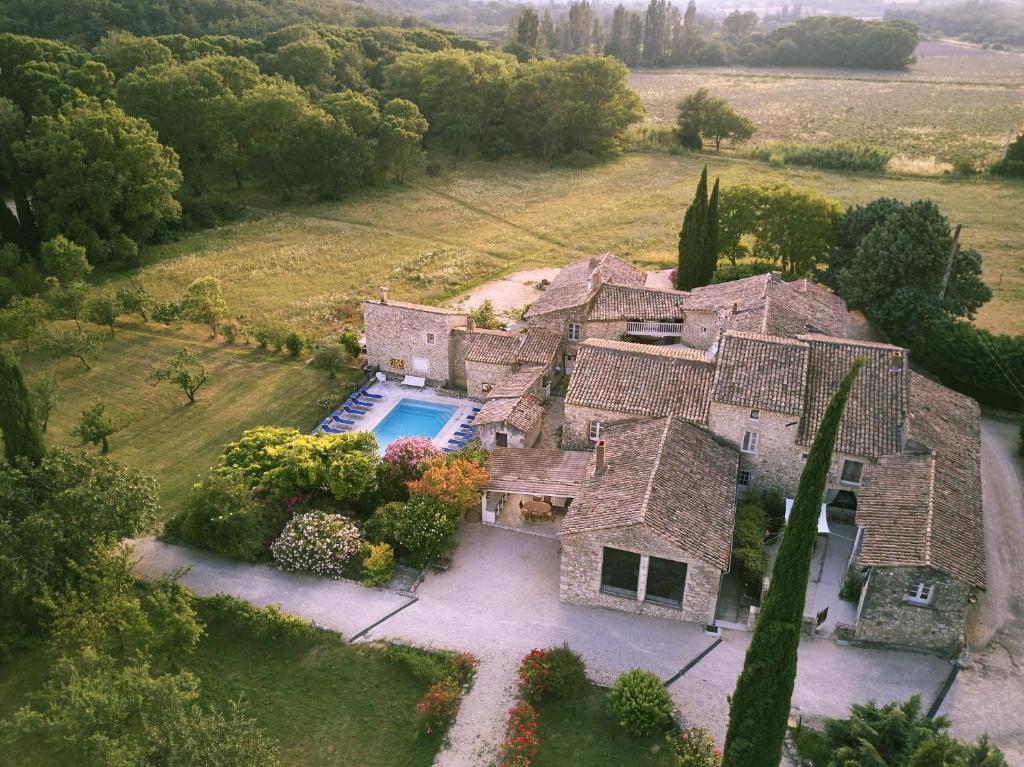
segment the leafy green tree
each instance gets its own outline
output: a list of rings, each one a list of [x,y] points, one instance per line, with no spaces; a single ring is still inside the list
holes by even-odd
[[[339,335],[339,343],[352,358],[358,357],[362,350],[359,335],[356,330],[350,327],[345,327]]]
[[[54,328],[47,333],[44,343],[47,352],[53,357],[68,357],[78,359],[88,371],[92,369],[88,361],[96,356],[102,348],[103,339],[99,334],[91,333],[82,328],[77,327]]]
[[[735,112],[725,100],[712,97],[707,88],[701,88],[677,104],[677,134],[684,145],[693,148],[701,148],[703,139],[713,141],[717,152],[723,140],[738,143],[748,140],[755,131],[754,125],[746,118]]]
[[[180,301],[182,316],[194,322],[208,325],[211,330],[211,336],[217,336],[217,324],[227,313],[228,307],[223,295],[220,282],[216,277],[208,276],[195,279],[186,289]]]
[[[534,9],[529,7],[525,7],[520,9],[510,23],[508,39],[528,49],[538,49],[540,45],[540,18]]]
[[[0,309],[0,340],[18,340],[23,343],[25,351],[30,351],[29,340],[40,331],[44,325],[48,312],[48,307],[42,299],[32,297],[14,296],[5,309]]]
[[[981,278],[982,256],[974,249],[960,249],[955,253],[947,285],[945,277],[953,242],[948,221],[932,201],[918,201],[908,204],[893,199],[881,198],[863,207],[850,208],[837,227],[837,241],[830,258],[829,278],[851,307],[863,309],[868,318],[898,342],[908,342],[918,336],[929,323],[942,319],[962,317],[971,319],[992,294]]]
[[[121,430],[127,425],[127,420],[121,417],[113,415],[107,413],[105,404],[98,401],[92,406],[82,411],[79,424],[71,431],[72,435],[78,437],[82,445],[92,444],[101,446],[101,454],[107,454],[109,450],[109,437]]]
[[[320,102],[320,106],[334,118],[343,121],[358,135],[368,137],[375,137],[381,118],[380,110],[376,102],[364,95],[351,90],[346,90],[325,96]]]
[[[48,287],[45,298],[50,308],[52,319],[74,320],[78,324],[90,292],[89,286],[84,282],[72,282],[63,285],[55,278],[51,277],[46,279]]]
[[[403,184],[410,170],[423,160],[423,139],[428,129],[428,123],[414,103],[404,99],[393,99],[385,105],[378,128],[376,152],[376,160],[378,167],[388,171],[396,182]]]
[[[852,385],[864,361],[857,358],[832,396],[814,437],[806,464],[801,474],[793,505],[772,572],[772,579],[758,618],[740,677],[730,702],[730,717],[723,754],[723,767],[777,767],[781,758],[797,667],[797,657],[806,593],[817,530],[817,521],[839,429]]]
[[[189,497],[183,508],[165,524],[165,533],[173,538],[200,547],[229,558],[244,561],[254,561],[266,552],[269,542],[279,535],[286,519],[282,517],[276,527],[271,525],[271,515],[257,499],[247,481],[236,473],[211,473],[192,487]]]
[[[32,205],[45,238],[62,234],[85,247],[93,264],[103,261],[132,262],[137,258],[137,242],[151,236],[161,224],[177,219],[181,207],[173,195],[182,181],[176,154],[159,143],[156,132],[144,120],[130,117],[110,102],[80,100],[63,108],[56,116],[40,116],[32,121],[27,138],[14,148],[32,184]]]
[[[83,281],[86,275],[92,271],[92,267],[88,261],[85,248],[69,240],[62,235],[58,235],[43,243],[40,249],[40,259],[43,270],[46,274],[57,278],[62,285]]]
[[[317,93],[330,90],[334,82],[334,74],[335,52],[313,32],[311,36],[291,42],[283,46],[274,54],[269,63],[271,70],[302,87]]]
[[[48,594],[57,594],[75,579],[68,562],[86,563],[98,548],[112,546],[147,529],[153,523],[158,505],[157,485],[153,479],[109,459],[60,448],[51,449],[37,465],[23,462],[16,466],[0,465],[0,645],[9,645],[27,632],[36,631],[48,621],[50,613],[41,598]]]
[[[721,248],[731,260],[748,253],[755,259],[779,266],[784,273],[794,277],[812,275],[827,258],[835,236],[835,225],[841,211],[835,202],[812,191],[778,184],[765,186],[743,185],[732,186],[723,192],[720,211]],[[744,239],[753,241],[748,251]]]
[[[110,289],[96,291],[87,299],[83,308],[82,317],[87,321],[97,325],[106,326],[109,330],[111,338],[115,338],[115,324],[118,318],[123,312],[123,308],[114,290]]]
[[[408,551],[413,562],[418,566],[424,566],[454,545],[459,512],[436,498],[431,496],[413,495],[404,506],[402,512],[395,521],[394,537],[397,544]]]
[[[497,317],[493,303],[488,299],[479,304],[479,306],[468,313],[468,317],[473,320],[477,327],[485,329],[504,329],[504,323]]]
[[[171,50],[153,37],[139,37],[129,32],[119,31],[110,31],[102,38],[93,50],[93,56],[107,67],[117,78],[121,78],[137,69],[167,64],[173,61]]]
[[[38,422],[33,409],[31,395],[24,382],[18,361],[11,352],[0,352],[0,430],[3,436],[5,454],[8,464],[14,465],[21,459],[37,465],[42,459],[45,452]]]
[[[678,264],[676,280],[677,286],[680,290],[689,290],[707,284],[705,277],[709,215],[708,210],[707,169],[705,165],[695,192],[695,197],[687,209],[679,236],[678,253]]]
[[[56,380],[50,376],[44,376],[33,381],[29,386],[29,392],[33,414],[41,431],[46,432],[49,418],[58,400],[59,386]]]
[[[186,348],[182,348],[169,360],[165,367],[152,370],[149,378],[154,384],[165,382],[181,389],[188,399],[189,404],[194,404],[196,392],[209,378],[208,370],[200,359]]]
[[[153,303],[152,298],[140,283],[134,281],[128,285],[118,287],[116,291],[116,298],[124,312],[130,314],[137,314],[144,322],[148,322],[148,312]]]
[[[352,359],[346,348],[340,345],[332,345],[318,348],[315,352],[311,364],[314,368],[326,371],[329,379],[333,380],[337,377],[337,373],[345,368]],[[335,406],[336,401],[332,399],[331,409]]]

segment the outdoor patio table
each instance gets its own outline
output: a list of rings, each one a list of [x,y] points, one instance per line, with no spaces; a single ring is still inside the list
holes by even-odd
[[[548,518],[552,516],[552,508],[549,503],[542,501],[536,501],[533,500],[525,502],[523,507],[526,516],[533,518]]]

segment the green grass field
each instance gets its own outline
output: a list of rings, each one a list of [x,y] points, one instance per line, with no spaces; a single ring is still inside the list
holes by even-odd
[[[124,323],[87,371],[78,360],[51,360],[36,352],[21,356],[27,379],[51,374],[60,384],[59,402],[50,418],[47,439],[50,444],[77,444],[70,432],[77,424],[81,410],[101,399],[109,409],[131,421],[124,430],[112,436],[110,456],[155,476],[161,485],[162,519],[172,515],[200,474],[213,465],[224,445],[252,426],[264,424],[311,428],[319,414],[313,404],[319,397],[344,388],[343,377],[332,387],[325,374],[299,361],[240,345],[233,346],[209,339],[207,332],[199,328],[170,329],[154,323]],[[155,387],[146,380],[151,367],[165,361],[184,345],[200,356],[210,371],[210,380],[198,391],[196,404],[187,406],[184,394],[164,383]]]
[[[630,84],[639,93],[654,123],[675,123],[675,105],[684,96],[704,86],[752,120],[758,129],[751,143],[781,142],[824,143],[841,140],[874,143],[897,152],[893,167],[920,172],[936,172],[958,154],[965,154],[982,164],[999,158],[1011,131],[1019,132],[1024,124],[1024,54],[984,50],[945,43],[924,43],[918,49],[918,62],[904,72],[855,70],[745,67],[687,68],[668,70],[642,70],[631,73]]]
[[[428,767],[432,762],[439,743],[417,736],[413,708],[426,689],[406,668],[386,659],[374,647],[345,645],[338,636],[326,632],[319,638],[264,636],[247,627],[224,619],[206,603],[197,605],[207,630],[185,668],[200,677],[203,702],[225,707],[232,701],[241,701],[244,711],[280,743],[282,767],[396,767]],[[47,678],[48,658],[41,645],[20,652],[0,666],[0,720],[10,717]],[[52,764],[39,744],[19,738],[6,753],[20,754],[25,763]],[[0,764],[23,763],[6,760],[0,755]]]
[[[629,734],[607,713],[604,688],[592,686],[581,700],[549,700],[537,705],[540,747],[534,767],[575,767],[583,764],[589,767],[658,767],[672,765],[672,757],[663,736],[636,737]]]

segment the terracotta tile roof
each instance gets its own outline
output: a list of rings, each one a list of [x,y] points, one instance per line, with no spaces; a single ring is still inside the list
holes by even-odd
[[[379,300],[373,301],[364,301],[363,305],[389,306],[418,311],[426,313],[466,317],[466,311],[451,308],[411,303],[391,300],[389,299],[386,304],[382,304]]]
[[[694,422],[705,423],[715,367],[708,362],[704,352],[678,347],[661,347],[611,341],[588,340],[581,345],[571,376],[565,404],[654,417],[677,415]]]
[[[723,570],[729,568],[735,510],[737,451],[719,442],[713,435],[678,418],[664,418],[609,427],[604,434],[608,444],[604,474],[587,476],[580,495],[570,507],[560,529],[561,535],[638,525],[642,525],[694,556]]]
[[[509,398],[516,398],[525,394],[538,383],[543,374],[543,368],[538,366],[524,368],[517,373],[513,373],[503,377],[496,383],[488,394],[488,399]]]
[[[646,274],[610,253],[605,254],[573,262],[565,266],[553,280],[537,301],[533,303],[524,316],[528,319],[539,315],[583,305],[592,298],[602,284],[606,282],[621,285],[642,287],[646,280]]]
[[[473,423],[477,425],[495,423],[506,423],[524,433],[528,433],[538,425],[543,417],[544,410],[538,398],[533,395],[528,394],[518,398],[490,399],[481,409]]]
[[[727,404],[797,415],[803,414],[804,394],[808,365],[809,347],[805,342],[772,336],[731,331],[724,335],[718,352],[716,376],[711,398],[715,401]]]
[[[799,337],[810,346],[804,414],[801,419],[797,442],[804,445],[810,444],[819,425],[827,405],[839,383],[857,357],[865,357],[866,363],[854,382],[839,430],[836,451],[872,457],[898,453],[902,450],[904,426],[908,409],[908,386],[909,374],[906,351],[896,346],[811,335]]]
[[[533,495],[553,495],[577,498],[593,454],[588,452],[535,448],[495,448],[491,453],[485,466],[491,476],[484,490]]]
[[[465,358],[469,361],[506,365],[514,365],[522,363],[550,364],[556,355],[561,341],[560,335],[552,331],[540,328],[531,328],[523,333],[512,333],[500,330],[485,330],[479,329],[466,332],[472,337]]]
[[[684,302],[689,294],[683,292],[658,290],[641,287],[629,287],[610,284],[603,284],[597,294],[595,302],[588,316],[588,320],[670,320],[684,317]]]
[[[974,401],[914,373],[910,382],[911,435],[913,442],[905,454],[881,457],[877,465],[866,465],[858,498],[857,522],[865,527],[861,561],[867,565],[884,567],[928,566],[980,588],[986,587],[985,551],[980,462],[980,410]]]

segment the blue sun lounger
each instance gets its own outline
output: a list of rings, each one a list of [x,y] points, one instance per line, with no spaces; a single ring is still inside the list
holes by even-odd
[[[371,393],[365,386],[359,390],[359,394],[372,399],[383,399],[383,396],[381,395]]]
[[[339,417],[332,417],[331,421],[337,424],[342,425],[348,426],[355,425],[356,421]]]
[[[451,453],[455,452],[455,449],[450,447],[444,447],[443,449],[442,447],[442,452],[447,453]]]
[[[342,434],[347,432],[347,429],[337,428],[327,425],[321,425],[321,430],[326,433],[331,434]]]
[[[465,441],[461,441],[457,439],[449,439],[447,444],[452,444],[457,446],[458,448],[462,448],[466,446],[467,442]]]
[[[481,408],[477,407],[471,408],[471,412],[475,414],[480,412]],[[475,415],[469,417],[474,418],[475,418]]]
[[[356,408],[351,407],[347,404],[345,404],[342,409],[347,413],[357,416],[365,415],[367,411]]]
[[[359,395],[352,395],[348,401],[352,404],[358,407],[368,409],[373,407],[375,403],[364,402],[356,398]]]

